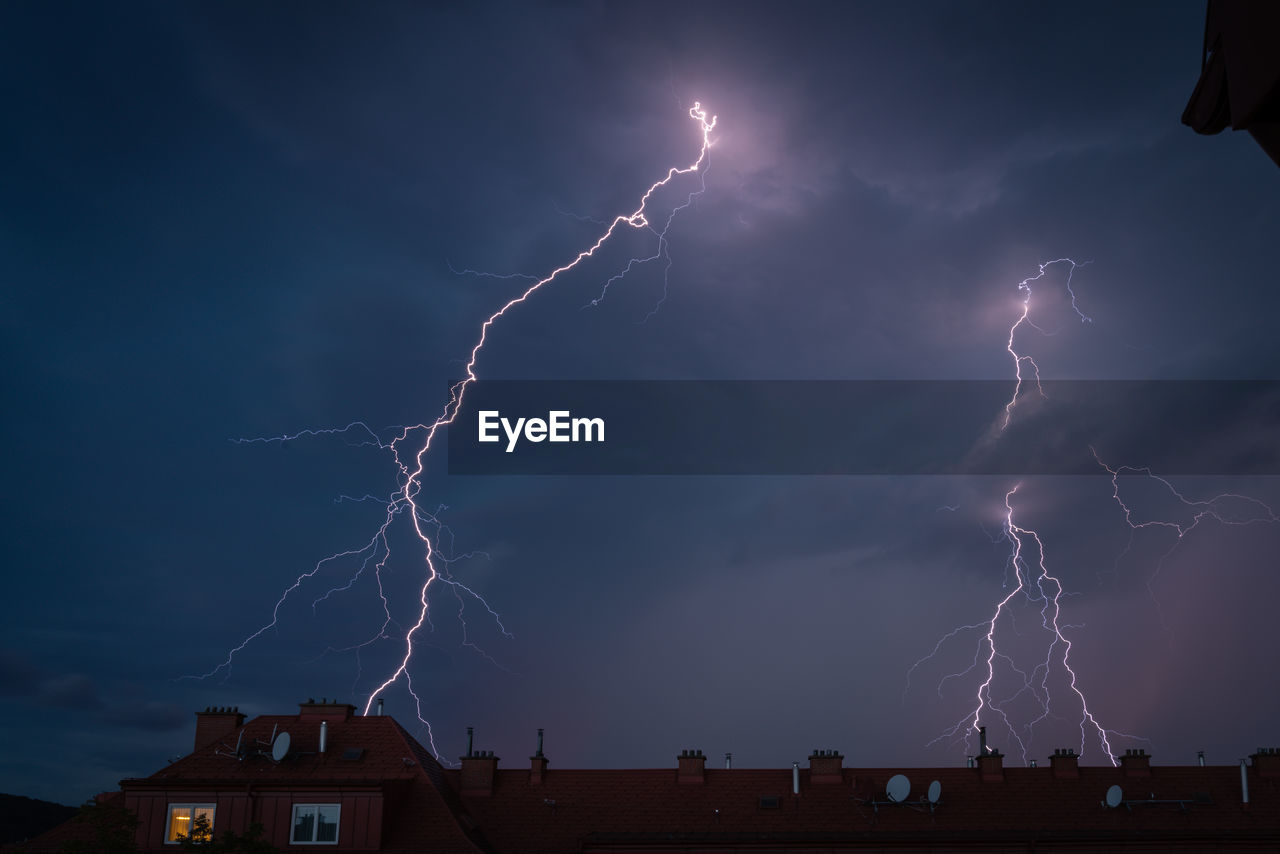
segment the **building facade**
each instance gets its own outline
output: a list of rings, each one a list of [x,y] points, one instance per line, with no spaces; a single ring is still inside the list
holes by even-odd
[[[553,770],[539,743],[528,762],[502,768],[498,756],[469,747],[456,768],[445,768],[392,717],[359,715],[346,703],[307,701],[295,715],[266,715],[248,721],[235,709],[208,709],[198,714],[193,752],[148,777],[124,780],[113,798],[138,817],[136,844],[142,852],[171,852],[199,823],[217,836],[262,825],[265,839],[281,851],[442,852],[525,854],[572,852],[649,852],[1018,851],[1280,851],[1280,751],[1260,750],[1239,766],[1158,766],[1143,752],[1129,752],[1116,767],[1081,767],[1073,751],[1060,750],[1036,767],[1008,767],[994,750],[975,758],[967,768],[854,768],[836,751],[814,751],[805,762],[783,769],[714,768],[698,750],[681,751],[674,767],[624,770]],[[69,832],[61,828],[28,844],[28,852],[58,851]]]

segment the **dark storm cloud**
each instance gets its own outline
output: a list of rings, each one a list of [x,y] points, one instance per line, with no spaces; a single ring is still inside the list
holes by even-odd
[[[214,668],[236,642],[266,624],[278,593],[322,557],[368,542],[381,506],[334,499],[394,490],[395,465],[383,451],[332,441],[239,445],[227,440],[366,420],[378,430],[435,416],[481,321],[521,283],[454,275],[449,268],[545,274],[598,235],[597,219],[630,211],[643,188],[696,154],[697,130],[684,111],[697,98],[720,116],[704,194],[671,228],[669,281],[651,266],[614,285],[603,305],[583,310],[621,260],[654,247],[635,233],[495,326],[480,372],[493,378],[1009,379],[1014,364],[1004,345],[1021,306],[1017,285],[1054,257],[1093,260],[1072,278],[1089,325],[1071,311],[1060,266],[1035,285],[1035,322],[1016,342],[1053,379],[1273,379],[1275,169],[1247,138],[1198,138],[1176,123],[1198,72],[1203,4],[877,4],[417,5],[14,7],[6,9],[0,69],[16,86],[2,152],[9,203],[0,214],[9,461],[2,502],[14,612],[0,665],[7,716],[33,727],[47,754],[7,756],[5,774],[32,793],[74,802],[188,748],[190,711],[214,704],[273,714],[312,694],[362,701],[394,641],[349,653],[380,625],[380,605],[366,574],[345,598],[315,599],[354,576],[359,560],[329,563],[217,682],[175,679]],[[535,726],[546,726],[557,766],[665,764],[679,747],[728,748],[752,764],[783,764],[822,741],[871,762],[954,762],[959,749],[922,746],[960,715],[968,686],[938,680],[974,656],[967,638],[905,682],[905,672],[951,628],[980,620],[1007,576],[1005,478],[443,478],[444,459],[431,457],[424,499],[454,531],[455,572],[501,612],[511,640],[466,596],[467,641],[483,646],[499,667],[465,647],[454,599],[439,599],[415,676],[445,755],[455,755],[466,724],[501,754],[521,755]],[[1148,736],[1159,759],[1188,747],[1216,695],[1231,695],[1251,748],[1280,701],[1245,661],[1273,584],[1274,528],[1203,525],[1150,577],[1170,546],[1166,531],[1129,531],[1105,477],[1027,479],[1012,501],[1070,587],[1079,664],[1106,720]],[[1182,435],[1152,410],[1109,424],[1029,406],[1013,434],[1084,455],[1087,442]],[[1265,429],[1244,410],[1223,422],[1218,450],[1267,447]],[[398,622],[410,621],[419,556],[400,538],[389,583],[406,594]],[[1265,482],[1189,481],[1188,496],[1272,490]],[[1237,756],[1236,734],[1215,731],[1210,755]],[[407,724],[410,701],[392,690],[388,709]]]

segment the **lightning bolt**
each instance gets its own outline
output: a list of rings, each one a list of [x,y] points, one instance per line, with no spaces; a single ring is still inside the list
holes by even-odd
[[[1103,726],[1093,712],[1071,660],[1070,626],[1062,621],[1064,597],[1068,595],[1060,578],[1049,571],[1045,543],[1039,533],[1015,520],[1015,500],[1023,486],[1019,482],[1005,493],[1002,531],[996,540],[1009,543],[1004,596],[995,603],[989,619],[955,628],[939,639],[932,650],[909,668],[904,700],[914,671],[940,653],[946,644],[963,635],[978,635],[974,655],[967,669],[943,676],[936,689],[940,698],[946,682],[976,673],[980,679],[970,711],[933,741],[962,739],[967,749],[984,722],[999,721],[1016,744],[1025,764],[1036,727],[1049,718],[1062,716],[1049,687],[1054,673],[1069,686],[1072,707],[1079,710],[1080,756],[1085,754],[1088,743],[1096,743],[1113,766],[1116,761],[1112,740],[1118,738],[1146,740]],[[1280,517],[1270,505],[1248,495],[1228,491],[1202,499],[1190,497],[1147,467],[1110,466],[1092,446],[1095,461],[1110,477],[1113,498],[1131,532],[1127,553],[1138,531],[1165,531],[1172,535],[1172,543],[1160,557],[1145,583],[1166,632],[1171,634],[1153,586],[1168,559],[1195,530],[1207,522],[1233,526],[1280,523]],[[1022,297],[1021,312],[1010,328],[1005,348],[1014,362],[1015,390],[1004,408],[1001,432],[1008,426],[1026,384],[1034,384],[1036,392],[1043,396],[1038,363],[1017,349],[1018,330],[1024,325],[1047,335],[1055,334],[1034,323],[1031,314],[1033,284],[1043,279],[1052,265],[1067,264],[1066,288],[1071,306],[1082,323],[1093,322],[1080,308],[1071,285],[1074,272],[1086,264],[1064,258],[1039,264],[1039,273],[1017,284]],[[1029,672],[1016,664],[1006,636],[1011,632],[1024,637],[1015,624],[1017,607],[1038,606],[1041,630],[1047,642],[1044,656]],[[1124,479],[1143,479],[1155,484],[1172,503],[1174,513],[1142,515],[1122,493]],[[1040,713],[1019,726],[1011,718],[1011,704],[1026,697]],[[997,696],[994,686],[1008,682],[1012,674],[1013,694]]]
[[[1083,323],[1092,323],[1092,318],[1084,314],[1078,306],[1075,293],[1071,286],[1072,277],[1077,269],[1091,263],[1087,261],[1078,264],[1069,258],[1062,258],[1039,264],[1039,273],[1035,276],[1022,280],[1018,285],[1019,291],[1023,293],[1022,312],[1010,328],[1006,349],[1013,359],[1016,383],[1013,394],[1006,406],[1002,429],[1009,427],[1014,408],[1022,391],[1024,379],[1022,371],[1024,363],[1030,366],[1037,391],[1041,396],[1045,396],[1040,380],[1039,366],[1031,356],[1021,355],[1014,348],[1017,331],[1024,324],[1046,335],[1057,334],[1045,330],[1030,320],[1032,284],[1044,278],[1051,266],[1059,264],[1069,264],[1066,284],[1066,289],[1071,299],[1072,308]]]
[[[1016,523],[1014,499],[1024,485],[1017,483],[1005,493],[1002,531],[996,540],[1009,543],[1005,587],[1013,586],[996,604],[988,620],[957,627],[939,639],[932,651],[912,665],[907,674],[907,691],[913,671],[938,654],[946,643],[961,635],[975,632],[978,636],[972,663],[965,670],[944,676],[936,688],[941,698],[944,683],[978,672],[981,676],[971,711],[932,742],[961,737],[967,749],[986,718],[998,719],[1013,739],[1025,765],[1036,727],[1057,713],[1049,682],[1056,676],[1065,680],[1079,707],[1080,755],[1084,755],[1092,733],[1110,763],[1116,764],[1111,736],[1135,737],[1102,727],[1092,711],[1071,661],[1072,642],[1066,632],[1072,627],[1062,622],[1062,597],[1068,595],[1060,578],[1049,571],[1045,543],[1035,530]],[[1017,283],[1022,297],[1021,312],[1010,327],[1006,347],[1014,363],[1015,389],[1005,408],[1001,431],[1008,427],[1026,382],[1034,382],[1036,390],[1043,397],[1039,366],[1033,358],[1016,350],[1019,329],[1025,325],[1047,335],[1055,334],[1036,324],[1031,318],[1033,284],[1044,279],[1053,265],[1068,264],[1066,287],[1073,310],[1083,324],[1093,322],[1080,308],[1071,284],[1075,271],[1088,263],[1062,258],[1041,263],[1037,274]],[[1048,642],[1044,656],[1029,672],[1018,666],[1012,654],[1004,649],[1001,639],[1007,630],[1019,635],[1013,605],[1021,599],[1022,605],[1039,606],[1040,628]],[[1020,727],[1010,720],[1009,705],[1025,696],[1040,710],[1038,715]],[[1014,675],[1015,692],[1000,698],[993,693],[998,674],[1007,670]]]
[[[1253,497],[1233,492],[1221,493],[1206,499],[1189,499],[1167,479],[1156,474],[1148,467],[1121,466],[1113,467],[1104,462],[1095,448],[1089,448],[1101,468],[1110,475],[1113,499],[1120,508],[1131,533],[1130,542],[1125,551],[1132,547],[1133,535],[1144,529],[1168,531],[1174,535],[1172,544],[1159,558],[1153,571],[1146,579],[1146,588],[1155,607],[1166,635],[1172,638],[1172,631],[1166,621],[1162,606],[1155,592],[1155,584],[1166,562],[1177,550],[1191,533],[1205,522],[1213,522],[1226,526],[1239,526],[1280,523],[1280,516],[1267,504]],[[1126,476],[1145,479],[1156,484],[1169,496],[1188,518],[1181,519],[1155,517],[1139,519],[1136,510],[1121,496],[1121,478]]]
[[[386,620],[367,641],[345,649],[358,652],[376,641],[393,638],[389,632],[396,623],[381,576],[392,554],[388,535],[397,519],[406,517],[421,546],[424,575],[415,606],[416,619],[403,633],[403,648],[396,667],[368,694],[363,710],[366,715],[379,695],[402,680],[413,698],[419,721],[425,726],[432,751],[439,757],[429,723],[422,713],[423,702],[411,679],[410,666],[422,629],[430,629],[430,591],[434,584],[446,584],[457,597],[460,618],[463,604],[470,597],[483,606],[505,636],[509,636],[497,612],[476,592],[453,577],[448,568],[449,559],[438,545],[444,529],[436,514],[425,512],[418,500],[427,471],[426,459],[440,431],[452,424],[461,409],[468,389],[477,380],[476,365],[494,327],[499,321],[538,292],[595,255],[617,233],[626,229],[647,230],[657,237],[657,250],[650,256],[631,259],[622,270],[607,279],[599,297],[590,302],[596,306],[606,295],[609,287],[640,265],[665,259],[663,295],[654,312],[666,297],[670,260],[667,233],[678,213],[688,208],[705,189],[705,178],[716,120],[697,101],[687,112],[698,128],[701,142],[696,159],[686,167],[673,167],[646,189],[633,212],[615,216],[596,240],[563,265],[540,277],[523,274],[492,274],[450,268],[454,273],[529,280],[525,290],[492,313],[481,325],[464,367],[465,377],[453,385],[441,412],[433,421],[399,428],[388,442],[361,421],[342,428],[302,431],[296,434],[242,441],[285,442],[309,435],[359,435],[359,444],[371,444],[391,455],[397,471],[398,488],[386,502],[382,524],[364,545],[323,558],[286,588],[273,607],[270,620],[229,651],[224,660],[205,674],[183,678],[206,679],[222,671],[229,674],[234,658],[255,640],[278,625],[284,603],[329,563],[350,557],[360,560],[360,568],[346,585],[333,588],[313,601],[313,609],[331,595],[349,588],[372,566]],[[699,186],[680,204],[651,220],[650,206],[656,193],[687,174],[699,176]],[[464,644],[484,653],[464,635]]]

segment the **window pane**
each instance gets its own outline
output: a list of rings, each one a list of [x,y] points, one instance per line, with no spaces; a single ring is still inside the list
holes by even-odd
[[[317,834],[315,838],[317,842],[336,842],[338,822],[340,807],[335,805],[318,807],[318,815]]]
[[[201,841],[212,841],[213,835],[214,807],[194,807],[192,811],[193,813],[192,823],[193,833],[199,819],[204,818],[207,822],[207,828],[204,833],[196,835],[196,838]]]
[[[314,840],[315,807],[295,807],[293,835],[292,842],[309,842]]]
[[[169,831],[165,841],[172,842],[179,842],[180,837],[184,837],[190,832],[191,822],[191,809],[187,807],[170,807]]]

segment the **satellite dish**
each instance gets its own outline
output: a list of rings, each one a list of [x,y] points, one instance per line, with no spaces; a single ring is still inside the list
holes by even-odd
[[[897,803],[901,803],[905,801],[909,795],[910,791],[910,781],[905,775],[899,774],[892,777],[888,782],[886,789],[886,793],[891,802]]]
[[[1119,806],[1123,799],[1123,793],[1120,785],[1113,785],[1107,790],[1105,803],[1108,808],[1115,808]]]
[[[940,801],[941,785],[939,780],[933,780],[928,787],[927,798],[930,804],[936,804]]]
[[[272,748],[272,757],[274,761],[278,762],[283,760],[288,753],[291,739],[287,732],[282,732],[274,741]]]

